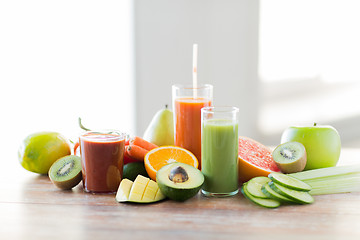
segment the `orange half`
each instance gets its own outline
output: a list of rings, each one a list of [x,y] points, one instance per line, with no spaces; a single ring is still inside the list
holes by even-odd
[[[149,176],[152,180],[156,181],[156,174],[159,169],[168,164],[175,162],[179,162],[187,164],[197,168],[199,164],[197,159],[194,154],[187,150],[183,148],[175,146],[162,146],[153,149],[148,152],[145,156],[144,161],[145,168]]]

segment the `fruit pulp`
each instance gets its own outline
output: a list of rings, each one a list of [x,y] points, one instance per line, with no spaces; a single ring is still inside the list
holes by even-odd
[[[201,108],[211,106],[211,100],[206,98],[190,98],[181,98],[175,99],[174,107],[175,121],[175,145],[186,149],[190,151],[195,155],[199,162],[199,169],[201,169]]]
[[[201,191],[206,195],[222,195],[224,196],[236,194],[238,190],[238,124],[231,121],[232,120],[212,119],[204,122],[202,137],[202,172],[205,178],[204,184]]]
[[[256,141],[250,138],[241,136],[239,138],[239,143],[238,150],[239,148],[238,169],[239,181],[244,183],[250,180],[251,178],[261,176],[268,176],[272,171],[279,172],[280,171],[273,160],[272,153],[271,149]]]
[[[86,133],[80,137],[80,147],[82,163],[83,184],[85,191],[89,192],[108,193],[116,192],[121,181],[123,173],[123,161],[125,146],[125,138],[115,134],[95,133]]]

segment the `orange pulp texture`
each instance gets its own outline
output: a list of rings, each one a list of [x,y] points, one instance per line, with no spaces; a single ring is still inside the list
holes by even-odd
[[[169,163],[178,162],[184,163],[192,166],[198,168],[199,163],[195,156],[189,151],[183,148],[175,146],[163,146],[150,150],[145,156],[144,160],[145,168],[149,176],[152,180],[156,181],[156,174],[158,170]]]

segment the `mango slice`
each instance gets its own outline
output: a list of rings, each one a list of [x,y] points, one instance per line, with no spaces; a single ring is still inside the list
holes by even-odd
[[[116,196],[116,202],[128,202],[145,203],[149,203],[156,202],[162,200],[166,198],[161,192],[156,182],[152,180],[141,175],[138,175],[133,183],[130,179],[123,179],[120,184]]]
[[[142,176],[143,175],[138,175],[135,180],[130,191],[129,197],[129,201],[136,202],[141,202],[146,188],[150,179]]]
[[[131,180],[127,179],[123,179],[120,184],[116,195],[116,200],[119,202],[124,202],[128,201],[131,188],[133,184],[133,183]]]

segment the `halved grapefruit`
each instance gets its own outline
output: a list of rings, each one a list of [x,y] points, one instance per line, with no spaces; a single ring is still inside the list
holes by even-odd
[[[273,159],[272,154],[272,150],[260,143],[250,138],[241,136],[239,138],[239,156],[238,165],[239,181],[243,183],[249,181],[251,178],[259,176],[268,176],[269,173],[274,172],[280,172],[279,168],[276,165]]]

